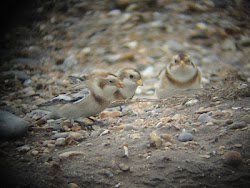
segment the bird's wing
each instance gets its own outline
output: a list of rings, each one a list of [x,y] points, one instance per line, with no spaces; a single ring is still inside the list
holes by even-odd
[[[163,71],[166,70],[166,67],[163,67],[158,74],[157,76],[158,80],[160,76]]]
[[[46,106],[50,106],[59,104],[76,103],[77,103],[83,100],[90,94],[90,90],[89,89],[85,87],[86,88],[75,89],[74,91],[72,90],[66,93],[63,93],[56,96],[50,100],[47,101],[38,105],[39,107]]]

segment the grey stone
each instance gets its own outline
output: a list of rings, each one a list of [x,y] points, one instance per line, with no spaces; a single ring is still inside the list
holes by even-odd
[[[106,169],[102,169],[99,173],[107,177],[113,177],[114,175],[112,172]]]
[[[209,115],[212,114],[208,112],[208,113],[201,114],[198,119],[198,121],[206,123],[212,119],[213,118]]]
[[[236,47],[234,41],[230,40],[231,39],[227,39],[222,43],[221,48],[224,50],[230,50],[235,51],[236,49]]]
[[[67,68],[71,68],[72,67],[78,63],[77,59],[73,56],[70,56],[66,58],[65,59],[63,63],[64,68],[66,65]]]
[[[182,142],[191,141],[193,140],[193,135],[191,133],[187,133],[185,130],[185,128],[180,135],[179,134],[178,140]]]
[[[94,138],[96,138],[100,135],[99,131],[95,131],[91,132],[91,135],[90,136]]]
[[[185,103],[186,106],[192,106],[196,105],[199,101],[198,99],[193,99]]]
[[[244,121],[249,124],[250,124],[250,115],[246,115],[243,117],[243,121]]]
[[[247,126],[245,122],[237,122],[233,123],[230,127],[230,129],[239,129],[243,128]]]
[[[52,136],[51,139],[65,138],[69,136],[70,133],[68,132],[64,132],[62,133],[58,133]]]
[[[17,151],[22,152],[26,152],[32,149],[32,147],[28,145],[24,145],[24,146],[19,147],[18,146]]]
[[[30,79],[30,78],[25,72],[17,70],[10,70],[12,71],[8,71],[2,72],[2,75],[7,78],[17,78],[23,81]]]
[[[11,137],[22,136],[28,130],[29,124],[28,122],[8,112],[0,110],[0,136],[3,137]]]
[[[39,65],[40,63],[38,60],[30,58],[16,58],[14,59],[13,59],[8,63],[13,65],[14,64],[31,65]]]
[[[57,138],[55,144],[57,146],[62,146],[66,145],[66,139],[64,138]]]
[[[85,137],[88,137],[89,135],[89,133],[88,132],[84,130],[79,130],[81,131],[76,131]]]
[[[131,125],[128,125],[124,127],[124,131],[129,131],[134,129],[135,128]]]
[[[131,168],[127,165],[123,163],[121,163],[120,162],[119,167],[122,171],[129,171],[130,169]]]

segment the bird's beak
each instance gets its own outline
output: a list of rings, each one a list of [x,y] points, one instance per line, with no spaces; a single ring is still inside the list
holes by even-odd
[[[123,82],[119,81],[117,85],[118,88],[123,88],[124,86]]]
[[[182,59],[179,64],[181,66],[179,67],[184,67],[185,65],[184,61]]]
[[[138,84],[136,85],[142,86],[143,84],[142,80],[141,79],[136,82]]]

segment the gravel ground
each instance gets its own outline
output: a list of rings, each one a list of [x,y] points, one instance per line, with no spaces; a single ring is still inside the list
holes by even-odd
[[[138,0],[90,1],[47,1],[35,2],[32,8],[21,6],[23,11],[18,12],[30,20],[16,24],[9,23],[1,37],[1,77],[0,108],[26,120],[30,125],[25,135],[13,138],[0,138],[0,163],[2,187],[122,187],[249,187],[250,181],[250,139],[249,135],[250,115],[250,71],[249,56],[250,48],[249,25],[249,1],[196,1]],[[141,72],[144,85],[138,88],[134,99],[124,106],[120,113],[116,108],[111,111],[105,110],[102,115],[95,118],[105,121],[104,125],[94,125],[92,131],[75,123],[71,125],[68,119],[53,119],[52,115],[38,109],[37,105],[72,86],[67,78],[71,75],[78,76],[88,73],[97,68],[103,68],[112,71],[127,66],[135,67]],[[154,93],[158,81],[157,75],[164,66],[172,60],[172,56],[185,51],[191,56],[194,62],[201,69],[203,88],[194,94],[182,94],[163,100],[155,100]]]

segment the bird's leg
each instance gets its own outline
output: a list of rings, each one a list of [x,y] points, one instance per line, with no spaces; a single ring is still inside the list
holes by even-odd
[[[87,118],[93,122],[92,125],[96,124],[100,125],[104,125],[105,123],[101,120],[97,120],[89,117]]]
[[[94,123],[88,124],[87,124],[81,121],[75,120],[73,121],[77,123],[84,129],[90,130],[94,130],[92,126],[93,124]]]

